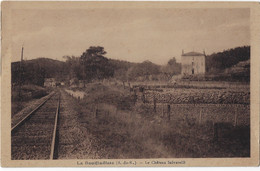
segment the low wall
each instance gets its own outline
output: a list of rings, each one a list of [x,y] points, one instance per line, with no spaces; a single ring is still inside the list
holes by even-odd
[[[157,91],[145,91],[144,95],[145,97],[145,101],[149,103],[153,103],[154,99],[159,103],[163,103],[182,104],[198,103],[205,104],[250,104],[250,94],[249,90],[247,91],[222,90],[221,88],[220,90],[214,89],[173,89],[175,90],[159,92]],[[139,99],[143,98],[142,93],[138,93],[138,97]]]

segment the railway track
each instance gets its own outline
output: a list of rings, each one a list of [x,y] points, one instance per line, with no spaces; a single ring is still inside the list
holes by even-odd
[[[31,112],[28,114],[15,125],[11,129],[11,154],[12,160],[33,160],[48,159],[52,160],[53,159],[57,159],[58,133],[59,114],[60,106],[60,92],[54,93]]]

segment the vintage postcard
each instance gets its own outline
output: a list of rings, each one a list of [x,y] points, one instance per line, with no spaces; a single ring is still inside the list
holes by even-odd
[[[123,2],[17,2],[5,1],[1,3],[2,11],[2,33],[1,118],[1,154],[3,167],[32,166],[94,167],[177,166],[259,166],[259,100],[260,4],[256,2]]]

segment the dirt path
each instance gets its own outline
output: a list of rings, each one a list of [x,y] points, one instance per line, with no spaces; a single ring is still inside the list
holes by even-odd
[[[59,132],[59,136],[58,159],[95,159],[100,158],[100,155],[95,147],[95,138],[83,127],[82,126],[79,121],[79,114],[78,112],[74,110],[73,106],[77,105],[77,101],[75,100],[66,93],[63,91],[61,91],[61,104],[60,109]]]

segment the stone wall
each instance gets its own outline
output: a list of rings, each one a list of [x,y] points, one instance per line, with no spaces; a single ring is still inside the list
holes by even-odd
[[[145,101],[149,103],[153,103],[155,97],[157,103],[160,103],[185,104],[195,103],[200,104],[249,104],[250,102],[250,94],[249,90],[247,91],[232,90],[220,89],[176,89],[169,91],[158,92],[160,91],[144,91]],[[141,91],[138,95],[139,99],[141,99],[142,95]]]

